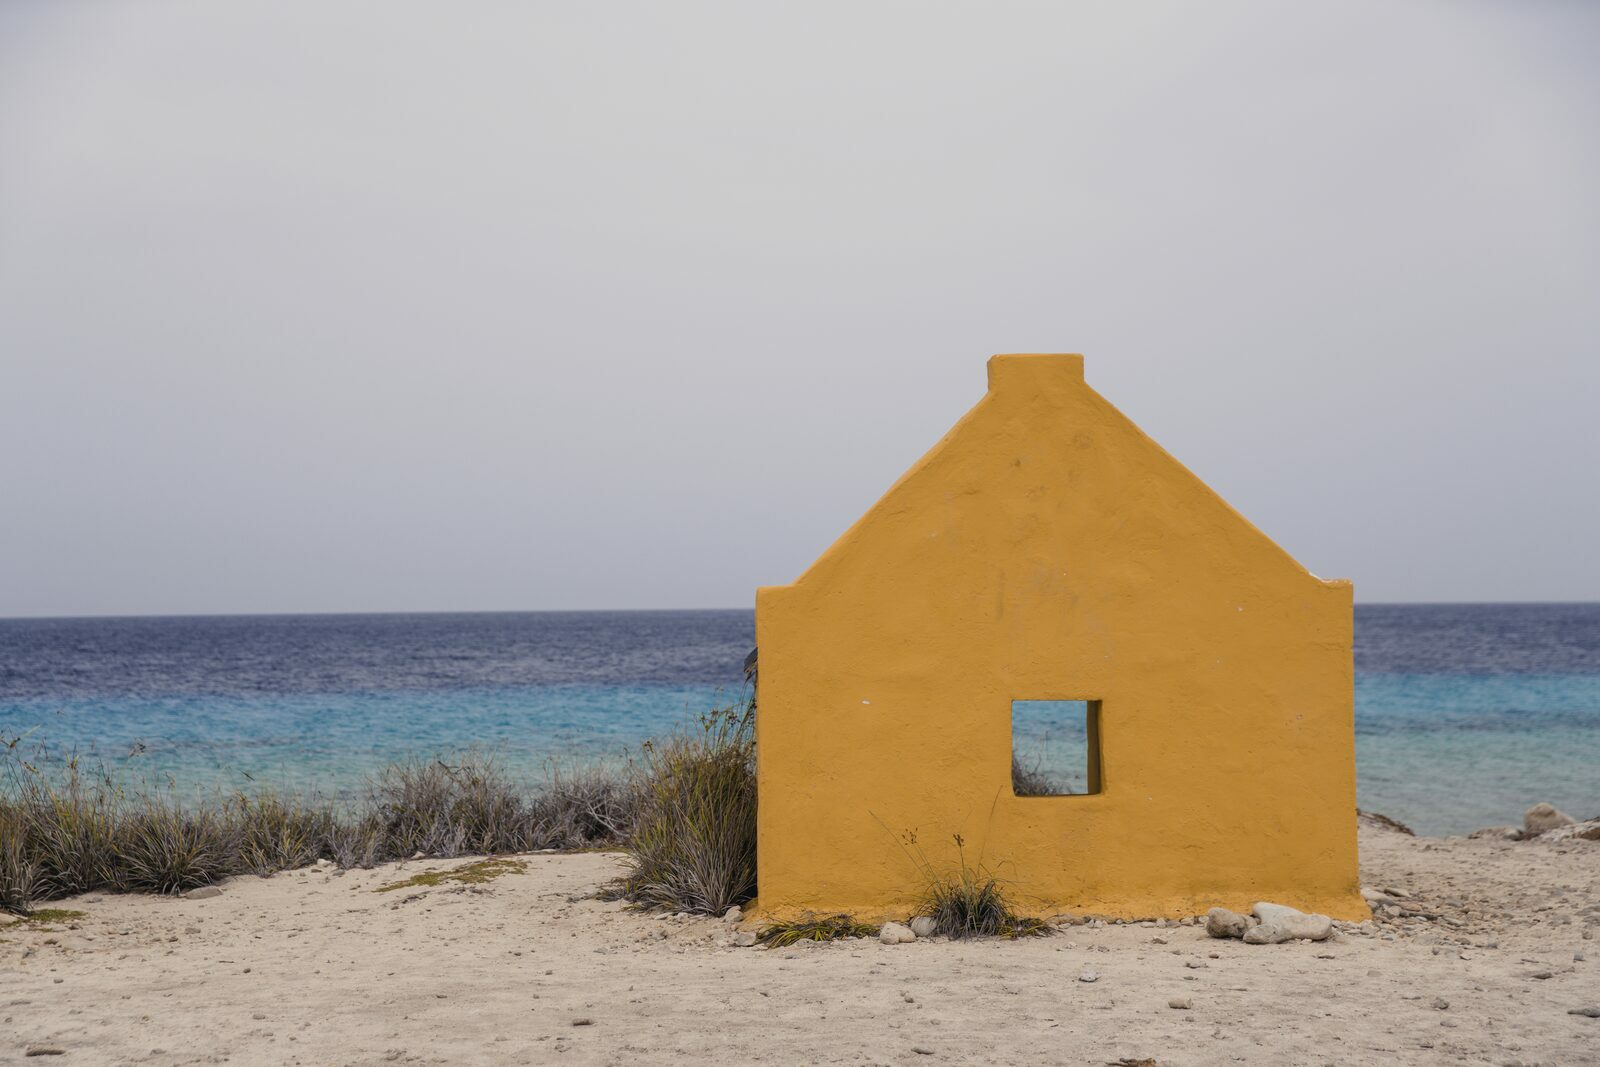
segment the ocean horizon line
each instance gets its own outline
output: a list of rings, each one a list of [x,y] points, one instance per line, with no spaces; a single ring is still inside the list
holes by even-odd
[[[609,608],[443,609],[351,611],[260,611],[46,614],[0,615],[0,623],[182,619],[337,618],[434,617],[547,615],[692,614],[739,611],[754,612],[754,604],[742,606],[648,608]],[[1600,605],[1600,599],[1578,600],[1464,600],[1356,600],[1354,608],[1430,607],[1583,607]]]

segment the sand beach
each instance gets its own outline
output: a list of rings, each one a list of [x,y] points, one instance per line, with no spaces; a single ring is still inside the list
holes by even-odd
[[[1600,1006],[1600,843],[1414,837],[1368,825],[1360,831],[1363,884],[1397,901],[1365,931],[1343,929],[1328,941],[1259,946],[1211,938],[1197,925],[1073,925],[1046,939],[883,944],[863,939],[777,949],[734,947],[736,928],[713,918],[646,915],[593,896],[624,864],[620,853],[526,854],[491,880],[467,884],[425,876],[464,868],[472,859],[418,861],[339,873],[326,867],[226,881],[218,895],[189,898],[93,894],[50,904],[82,916],[0,926],[0,1063],[155,1064],[869,1063],[1184,1064],[1594,1063],[1600,1056],[1600,1018],[1575,1013]]]

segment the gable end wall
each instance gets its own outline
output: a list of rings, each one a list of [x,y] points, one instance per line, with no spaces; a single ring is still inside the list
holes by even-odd
[[[967,863],[981,862],[1006,880],[1025,911],[1172,917],[1267,899],[1343,917],[1366,917],[1358,889],[1355,846],[1350,584],[1315,579],[1084,383],[1080,356],[999,356],[990,361],[990,392],[796,583],[757,592],[757,638],[762,657],[758,729],[760,908],[768,914],[845,911],[864,916],[907,913],[929,869],[945,872],[960,860],[952,835],[962,835]],[[1012,699],[1099,699],[1103,792],[1081,797],[1016,798],[1009,787]]]

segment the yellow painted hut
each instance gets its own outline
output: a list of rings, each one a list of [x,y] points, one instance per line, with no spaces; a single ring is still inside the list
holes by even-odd
[[[1269,900],[1349,919],[1368,915],[1358,890],[1353,740],[1352,585],[1314,577],[1085,383],[1079,355],[997,355],[988,362],[988,394],[794,583],[758,590],[756,624],[760,652],[758,910],[771,916],[844,911],[864,918],[908,914],[928,873],[981,864],[1004,880],[1015,906],[1037,915],[1069,911],[1124,917],[1174,917]],[[1074,795],[1018,795],[1013,782],[1013,714],[1042,700],[1082,709],[1083,779]]]

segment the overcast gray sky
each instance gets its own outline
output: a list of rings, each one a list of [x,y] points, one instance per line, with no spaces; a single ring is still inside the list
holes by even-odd
[[[755,585],[791,581],[983,392],[985,357],[1003,351],[1083,351],[1090,382],[1317,574],[1353,577],[1361,600],[1600,599],[1600,4],[1584,2],[1000,3],[72,3],[0,2],[0,615],[750,606]]]

